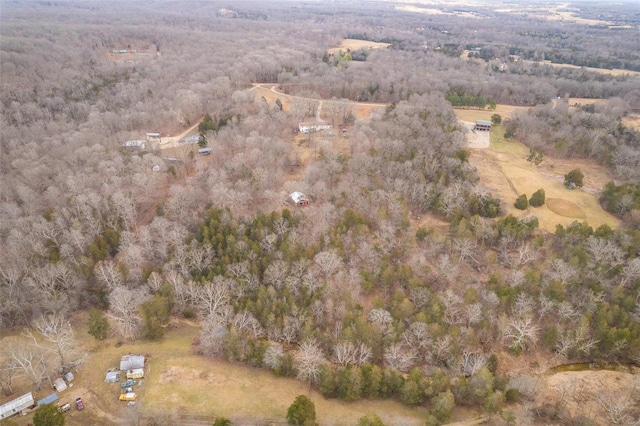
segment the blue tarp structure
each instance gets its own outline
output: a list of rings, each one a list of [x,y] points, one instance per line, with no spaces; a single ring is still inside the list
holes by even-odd
[[[37,402],[37,406],[40,406],[45,404],[49,404],[54,402],[58,400],[58,397],[56,393],[53,393],[43,398]]]

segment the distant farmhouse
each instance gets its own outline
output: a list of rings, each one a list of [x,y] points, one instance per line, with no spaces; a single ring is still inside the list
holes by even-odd
[[[146,140],[128,140],[123,143],[121,147],[122,150],[137,150],[144,151],[146,147]]]
[[[290,197],[293,202],[296,206],[308,206],[310,201],[309,200],[305,195],[299,192],[294,192],[290,194]]]
[[[299,124],[299,131],[302,133],[307,134],[329,129],[332,128],[330,124],[318,122],[303,122]]]
[[[195,144],[199,143],[200,139],[200,135],[196,134],[195,135],[191,135],[186,137],[185,138],[180,140],[179,143],[194,144]]]
[[[482,120],[477,120],[473,130],[484,131],[490,131],[491,129],[491,125],[492,125],[490,121]]]

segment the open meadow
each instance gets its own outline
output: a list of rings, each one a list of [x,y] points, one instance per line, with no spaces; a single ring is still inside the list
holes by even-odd
[[[480,176],[480,185],[494,192],[502,201],[506,212],[519,216],[535,215],[539,220],[540,228],[549,232],[554,232],[558,223],[565,226],[576,220],[583,221],[594,227],[607,224],[614,228],[619,227],[619,220],[615,217],[602,209],[597,199],[599,190],[612,179],[610,173],[603,167],[590,160],[560,159],[545,156],[543,162],[537,166],[525,160],[530,152],[526,146],[516,140],[504,140],[502,126],[495,126],[491,132],[491,143],[489,149],[472,151],[471,163],[478,168]],[[530,207],[524,211],[516,209],[513,205],[518,195],[525,194],[529,197],[540,188],[545,189],[547,203],[540,207]],[[574,168],[580,168],[585,176],[585,186],[581,189],[568,190],[564,185],[564,175]]]
[[[87,313],[80,312],[72,319],[79,345],[86,354],[84,362],[74,370],[75,378],[73,387],[59,393],[60,402],[72,402],[79,396],[86,402],[83,411],[73,409],[65,414],[67,426],[77,426],[116,424],[129,425],[141,420],[143,424],[150,424],[154,421],[182,424],[181,419],[195,418],[208,419],[210,425],[219,416],[230,418],[237,424],[286,424],[285,418],[288,407],[298,395],[305,394],[315,403],[319,425],[355,425],[359,418],[370,413],[377,413],[387,424],[422,425],[428,414],[428,407],[411,408],[393,400],[360,401],[351,403],[327,399],[296,379],[278,377],[268,371],[222,360],[203,357],[192,353],[192,342],[200,333],[200,325],[186,320],[174,320],[168,327],[164,338],[159,341],[137,341],[133,343],[123,343],[111,338],[98,342],[86,333]],[[121,356],[130,353],[147,355],[146,375],[133,387],[138,396],[134,407],[118,400],[121,390],[120,383],[105,383],[104,378],[108,369],[118,367]],[[11,418],[19,426],[26,426],[33,421],[33,414]],[[36,400],[51,393],[45,384],[42,391],[33,394]],[[454,418],[467,418],[473,413],[459,409]],[[17,386],[30,389],[25,382]]]

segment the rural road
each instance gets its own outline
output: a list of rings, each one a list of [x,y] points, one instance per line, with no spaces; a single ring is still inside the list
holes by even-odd
[[[254,83],[250,90],[267,90],[284,99],[295,99],[310,100],[318,102],[315,119],[319,122],[326,122],[321,117],[322,104],[335,101],[331,100],[318,99],[293,95],[289,95],[277,90],[277,84],[269,83]],[[489,148],[489,132],[473,132],[473,123],[460,120],[460,123],[470,131],[465,136],[470,148],[477,149]],[[190,133],[197,128],[202,118],[200,118],[195,124],[178,135],[174,136],[169,136],[162,138],[162,142],[159,146],[160,149],[165,149],[174,148],[180,146],[179,142]],[[389,104],[381,103],[374,103],[358,102],[348,101],[355,106],[359,106],[375,108],[386,108]],[[346,102],[341,100],[335,100],[336,102]]]

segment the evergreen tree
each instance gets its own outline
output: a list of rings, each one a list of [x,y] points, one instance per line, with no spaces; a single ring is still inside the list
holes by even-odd
[[[528,205],[528,201],[526,195],[527,194],[521,194],[516,200],[514,204],[514,206],[518,209],[523,210],[527,209]]]
[[[299,426],[308,426],[315,425],[316,415],[314,403],[309,398],[304,395],[299,395],[288,409],[286,418],[289,424]]]
[[[455,407],[455,402],[453,393],[449,391],[444,392],[440,393],[431,400],[431,405],[430,414],[437,419],[438,423],[443,423],[447,421],[450,417],[454,407]]]
[[[97,340],[103,340],[107,337],[109,329],[108,321],[105,315],[99,310],[95,308],[91,308],[89,315],[89,328],[88,333],[92,336]]]
[[[576,187],[579,188],[583,187],[583,182],[584,176],[580,169],[574,169],[567,173],[564,177],[564,183],[566,187],[572,189]]]
[[[62,412],[60,412],[56,406],[52,404],[44,404],[36,409],[33,421],[34,426],[64,426],[65,422],[65,418]]]
[[[358,419],[358,421],[357,426],[385,426],[385,425],[377,414],[369,414],[367,415],[362,417]]]
[[[529,201],[529,205],[533,207],[539,207],[545,204],[545,192],[542,188],[533,193]]]

